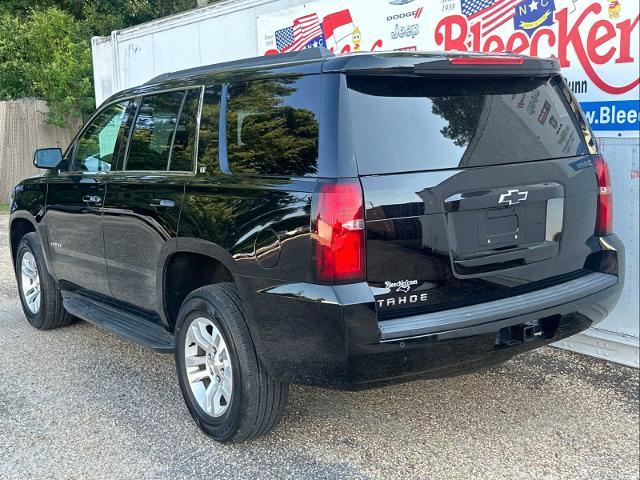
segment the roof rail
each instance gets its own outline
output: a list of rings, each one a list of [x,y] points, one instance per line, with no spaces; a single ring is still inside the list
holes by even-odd
[[[238,68],[246,68],[267,66],[297,62],[326,59],[334,56],[334,54],[324,47],[315,47],[293,52],[256,57],[197,67],[158,75],[145,83],[145,85],[159,82],[165,80],[194,75],[210,73]]]

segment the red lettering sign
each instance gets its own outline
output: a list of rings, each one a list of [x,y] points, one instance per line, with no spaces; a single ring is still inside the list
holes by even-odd
[[[487,52],[498,51],[511,51],[515,53],[524,53],[528,51],[529,55],[538,56],[541,46],[553,48],[562,67],[569,67],[571,63],[567,55],[569,48],[574,53],[581,67],[593,84],[608,94],[617,95],[629,92],[640,84],[640,76],[626,85],[613,85],[604,80],[596,71],[594,66],[606,64],[612,60],[616,63],[631,63],[636,61],[637,52],[631,52],[631,40],[640,20],[640,15],[633,20],[628,19],[615,24],[608,20],[600,19],[594,22],[592,16],[600,14],[603,7],[598,3],[592,3],[583,10],[578,17],[569,19],[568,7],[555,12],[557,32],[550,26],[538,28],[530,39],[523,32],[515,31],[507,38],[498,35],[482,36],[482,24],[476,22],[470,27],[467,18],[462,15],[451,15],[440,20],[435,29],[434,38],[437,46],[446,50],[466,51],[470,50]],[[580,29],[587,25],[587,20],[593,21],[586,35],[580,33]]]

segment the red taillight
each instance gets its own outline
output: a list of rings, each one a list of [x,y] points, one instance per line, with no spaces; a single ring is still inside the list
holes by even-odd
[[[452,65],[520,65],[523,63],[523,59],[518,57],[498,56],[480,56],[476,57],[460,57],[450,58],[449,60]]]
[[[611,178],[608,166],[605,160],[602,156],[597,156],[593,158],[593,163],[597,180],[598,192],[597,211],[595,231],[596,235],[603,236],[610,234],[613,230],[613,198]]]
[[[312,215],[312,229],[315,244],[314,249],[316,277],[319,282],[326,283],[340,283],[360,281],[365,280],[365,241],[363,197],[359,181],[355,180],[326,183],[320,183],[314,197],[314,211]]]

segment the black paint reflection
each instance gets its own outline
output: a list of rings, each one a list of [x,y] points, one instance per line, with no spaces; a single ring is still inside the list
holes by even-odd
[[[584,272],[585,259],[593,252],[588,240],[593,236],[595,214],[594,177],[592,171],[573,169],[571,158],[549,161],[442,172],[430,172],[362,178],[367,208],[367,277],[376,294],[378,313],[383,318],[422,313],[497,299],[564,281]],[[527,200],[517,205],[499,204],[500,197],[509,187],[527,191]],[[386,282],[417,281],[408,292],[386,287]]]

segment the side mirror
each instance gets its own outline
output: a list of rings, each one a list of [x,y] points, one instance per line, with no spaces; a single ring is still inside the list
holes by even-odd
[[[34,154],[34,158],[33,163],[37,168],[46,169],[57,169],[63,161],[61,148],[45,148],[43,149],[37,149]]]

